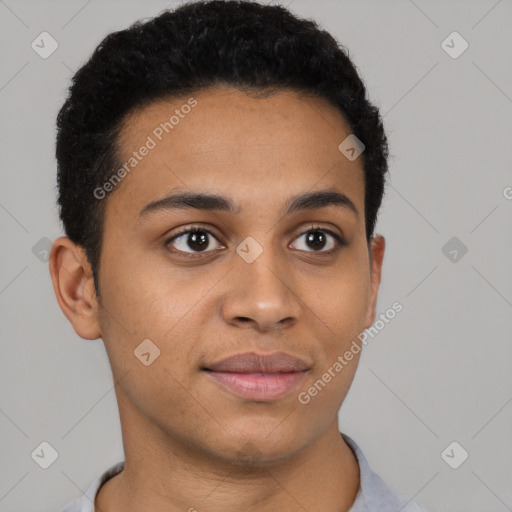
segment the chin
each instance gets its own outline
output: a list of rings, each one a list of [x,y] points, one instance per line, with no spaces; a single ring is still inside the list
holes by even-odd
[[[302,451],[306,447],[299,445],[298,440],[302,439],[301,435],[292,429],[291,425],[286,428],[275,427],[283,420],[282,416],[272,422],[265,422],[260,428],[248,427],[245,431],[237,428],[236,432],[241,433],[238,436],[234,434],[225,439],[228,446],[222,452],[222,457],[227,457],[231,463],[247,466],[262,467],[275,465],[284,462]],[[218,452],[218,445],[214,447]]]

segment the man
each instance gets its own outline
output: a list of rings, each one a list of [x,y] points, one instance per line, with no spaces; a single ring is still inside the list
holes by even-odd
[[[191,2],[148,21],[109,35],[75,76],[68,97],[58,116],[57,156],[60,215],[67,235],[53,242],[49,268],[59,305],[81,338],[103,340],[112,369],[121,422],[125,460],[108,469],[64,512],[206,511],[210,512],[297,511],[419,511],[409,497],[397,495],[370,469],[357,443],[339,431],[338,412],[354,378],[361,349],[361,333],[374,322],[385,242],[374,230],[387,170],[387,143],[379,113],[366,97],[366,90],[351,61],[330,35],[283,8],[242,1]]]

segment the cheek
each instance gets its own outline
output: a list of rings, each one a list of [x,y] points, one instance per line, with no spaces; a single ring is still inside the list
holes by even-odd
[[[193,297],[188,297],[186,291],[170,276],[166,277],[166,269],[152,263],[140,264],[145,259],[125,258],[122,263],[105,265],[104,274],[105,278],[102,282],[102,303],[113,319],[117,320],[117,328],[123,328],[133,335],[158,338],[163,336],[185,313],[193,304]],[[111,258],[112,263],[120,259]]]
[[[192,286],[185,288],[176,285],[174,280],[161,278],[163,271],[150,265],[142,268],[138,265],[131,266],[129,261],[124,261],[122,267],[110,268],[103,274],[108,277],[102,284],[103,315],[100,324],[105,346],[115,377],[123,380],[121,387],[132,402],[149,417],[159,411],[171,411],[190,410],[189,416],[199,416],[185,389],[189,388],[190,357],[198,356],[188,345],[196,327],[190,328],[190,318],[201,295],[202,287]],[[157,422],[157,414],[153,419]]]
[[[313,416],[335,416],[347,394],[356,372],[361,352],[361,343],[358,337],[364,330],[364,322],[367,308],[368,292],[367,275],[355,266],[356,270],[332,280],[328,289],[309,296],[310,303],[314,305],[316,340],[318,349],[316,355],[317,365],[297,399],[300,406],[305,408]]]
[[[214,283],[194,279],[175,272],[170,274],[168,265],[156,262],[144,266],[135,258],[125,259],[122,265],[106,265],[103,274],[105,278],[101,283],[102,309],[100,327],[111,364],[116,365],[118,376],[133,367],[143,366],[134,353],[145,339],[155,345],[154,351],[160,354],[153,364],[155,368],[162,367],[173,373],[180,381],[187,377],[186,373],[191,361],[196,362],[198,356],[193,342],[201,336],[200,318],[212,313],[205,310],[205,296]],[[169,374],[163,373],[156,379],[156,386],[159,379],[172,380]]]
[[[339,346],[351,336],[356,336],[364,330],[364,324],[369,298],[369,272],[365,272],[364,265],[356,261],[352,264],[341,267],[326,281],[326,285],[320,288],[313,281],[311,286],[305,287],[306,292],[304,298],[304,302],[319,320],[320,324],[324,324],[324,330],[333,338],[333,342]]]

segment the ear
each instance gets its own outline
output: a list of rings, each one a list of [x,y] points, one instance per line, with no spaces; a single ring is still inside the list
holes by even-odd
[[[98,303],[95,291],[91,268],[83,248],[75,244],[67,237],[60,237],[54,241],[50,253],[49,268],[52,281],[57,300],[62,311],[72,325],[77,334],[84,339],[93,340],[101,337],[98,319]]]
[[[374,322],[376,314],[376,306],[379,287],[380,286],[382,266],[385,249],[385,240],[383,236],[379,235],[376,235],[371,238],[369,250],[370,250],[370,292],[367,312],[364,327],[369,328]]]

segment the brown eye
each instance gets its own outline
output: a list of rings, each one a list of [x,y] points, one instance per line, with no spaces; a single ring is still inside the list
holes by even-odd
[[[332,231],[324,228],[311,228],[297,237],[296,240],[302,239],[304,241],[300,244],[296,244],[293,248],[308,252],[332,253],[342,246],[346,245],[344,239]]]
[[[165,246],[172,245],[176,252],[181,252],[191,254],[205,252],[211,252],[212,239],[220,244],[214,235],[207,229],[199,227],[195,227],[191,228],[188,228],[174,235],[165,242]]]

